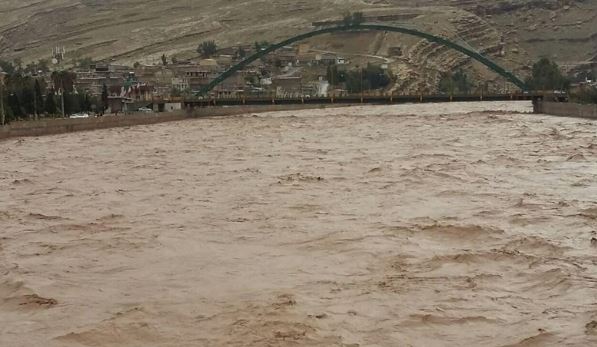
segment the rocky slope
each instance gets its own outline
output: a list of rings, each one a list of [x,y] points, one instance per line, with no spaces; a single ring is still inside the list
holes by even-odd
[[[310,29],[313,22],[340,18],[345,11],[361,11],[376,21],[408,23],[419,28],[450,37],[485,52],[512,69],[524,74],[530,63],[539,56],[548,55],[570,68],[589,62],[597,57],[597,0],[453,0],[448,2],[436,0],[301,0],[290,2],[283,0],[57,0],[3,0],[0,4],[0,56],[4,59],[20,58],[26,61],[49,57],[52,47],[65,46],[69,60],[88,56],[128,63],[138,61],[150,63],[158,61],[162,53],[192,57],[198,42],[213,38],[222,46],[250,43],[256,40],[275,41]],[[401,83],[410,89],[424,89],[438,80],[438,71],[464,66],[481,75],[490,75],[482,68],[476,68],[470,61],[447,49],[413,38],[381,33],[377,34],[345,34],[350,40],[339,41],[326,36],[312,41],[317,48],[327,49],[334,45],[336,51],[347,53],[356,52],[391,58],[393,69],[401,73]],[[392,58],[391,47],[401,47],[404,55]]]

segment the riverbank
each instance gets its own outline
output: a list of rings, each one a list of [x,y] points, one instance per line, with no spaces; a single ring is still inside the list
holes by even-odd
[[[203,117],[224,116],[251,113],[256,113],[291,110],[347,107],[348,106],[326,105],[322,106],[318,105],[265,105],[261,106],[208,107],[204,108],[198,108],[188,111],[180,111],[165,113],[151,113],[120,115],[119,116],[109,115],[101,117],[97,117],[74,119],[63,118],[53,119],[43,119],[36,121],[22,121],[9,124],[4,127],[0,127],[0,140],[17,137],[26,137],[52,135],[83,131],[88,131],[113,128],[163,123]]]
[[[198,108],[188,111],[178,111],[169,113],[137,114],[81,119],[44,119],[37,121],[26,121],[16,122],[0,128],[0,140],[16,137],[42,136],[74,132],[141,125],[145,125],[169,122],[195,118],[218,116],[226,116],[253,113],[276,112],[284,111],[350,107],[351,105],[257,105],[253,106],[231,106]],[[597,119],[597,105],[583,105],[571,103],[541,101],[536,104],[533,111],[539,114],[546,114],[563,117]],[[421,104],[403,104],[391,106],[397,109],[418,108]],[[456,109],[465,103],[460,102],[432,104],[439,109],[444,108],[448,104],[456,105]],[[479,105],[504,105],[508,102],[480,102]],[[525,101],[516,101],[509,104],[516,105],[527,104]]]
[[[583,104],[573,103],[553,102],[541,101],[537,103],[535,109],[535,113],[539,113],[563,117],[581,118],[590,119],[597,119],[597,104]]]

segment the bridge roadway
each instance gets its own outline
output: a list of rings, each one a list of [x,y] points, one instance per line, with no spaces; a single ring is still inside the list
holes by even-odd
[[[219,106],[260,105],[280,105],[303,104],[315,105],[320,104],[394,104],[417,103],[460,102],[524,100],[532,101],[544,99],[544,95],[535,93],[515,93],[511,94],[464,95],[395,95],[354,95],[334,97],[301,97],[287,98],[265,97],[216,98],[194,99],[188,99],[184,101],[185,108],[195,108]],[[567,101],[561,97],[555,97],[556,101]]]

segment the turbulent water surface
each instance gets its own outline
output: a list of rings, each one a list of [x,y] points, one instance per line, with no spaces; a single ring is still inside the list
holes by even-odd
[[[597,122],[519,113],[530,109],[527,103],[456,103],[297,111],[200,120],[35,138],[14,139],[0,142],[0,346],[549,346],[589,346],[597,341]]]

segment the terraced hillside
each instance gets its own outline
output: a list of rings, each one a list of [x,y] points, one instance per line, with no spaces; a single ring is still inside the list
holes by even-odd
[[[508,67],[524,75],[530,63],[539,56],[548,55],[570,68],[593,61],[597,56],[597,0],[449,0],[300,0],[292,2],[281,0],[35,0],[2,0],[0,4],[0,56],[4,59],[22,58],[25,62],[49,57],[52,47],[65,46],[69,61],[86,56],[128,63],[138,61],[150,63],[158,61],[162,54],[193,57],[197,43],[207,39],[215,39],[221,47],[263,40],[274,41],[311,28],[313,22],[337,19],[346,11],[363,11],[371,21],[400,22],[456,39],[490,55]],[[361,33],[357,34],[341,34],[350,39],[316,38],[312,43],[315,48],[350,54],[365,54],[386,57],[401,77],[398,88],[416,90],[425,89],[437,82],[440,71],[464,66],[481,75],[493,76],[456,53],[425,41],[399,35]],[[400,56],[392,56],[392,47],[400,47],[404,53]]]

